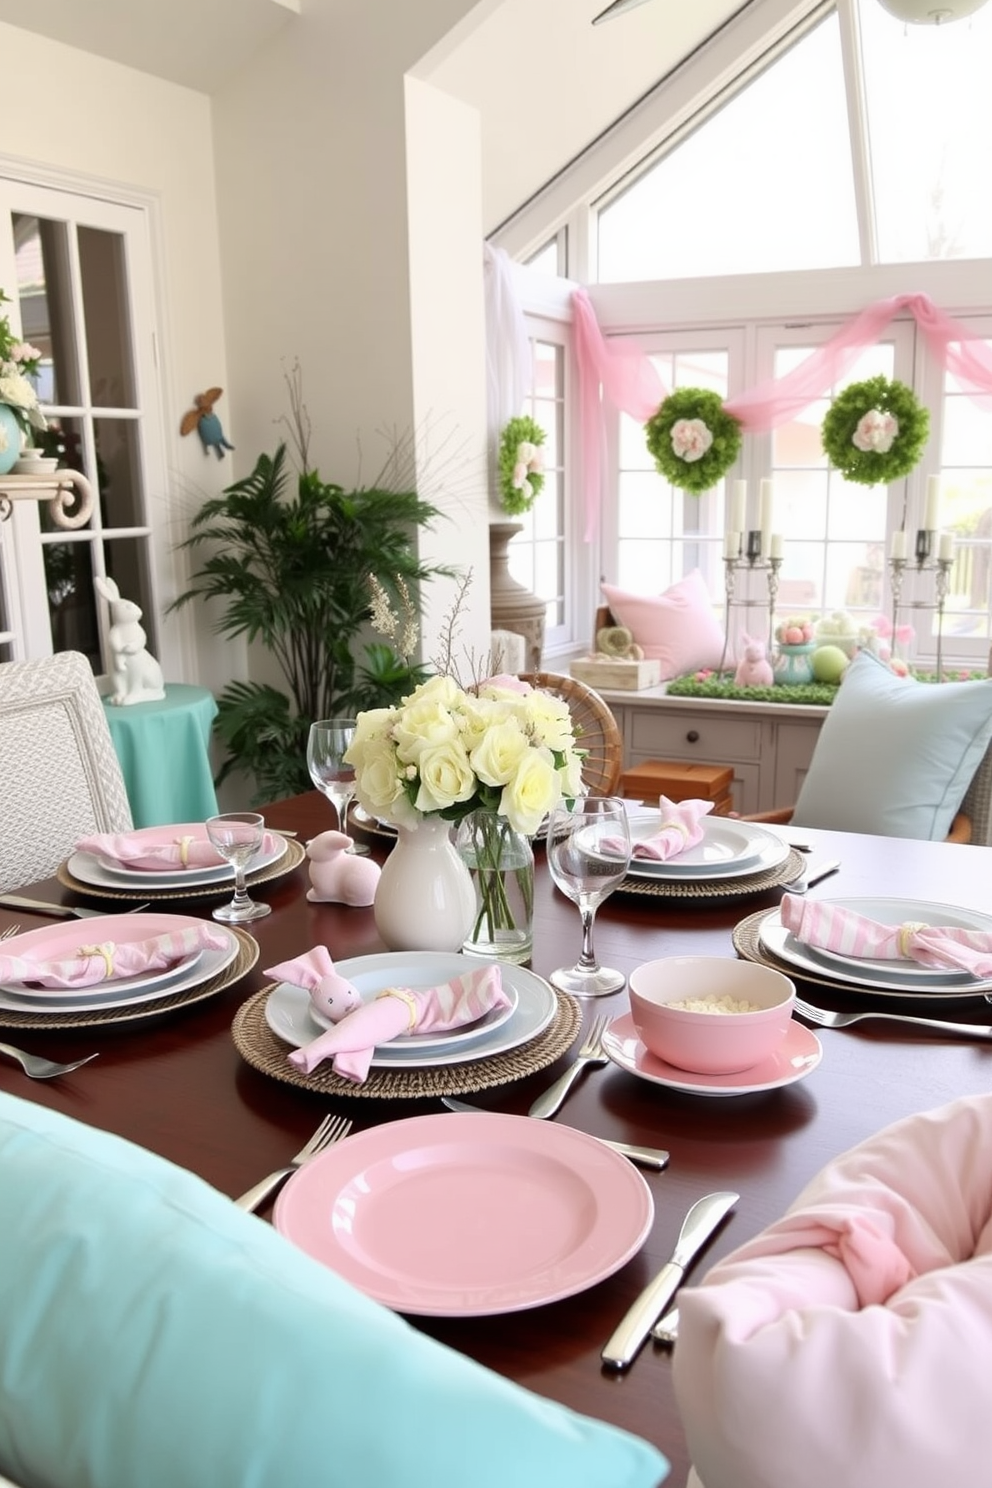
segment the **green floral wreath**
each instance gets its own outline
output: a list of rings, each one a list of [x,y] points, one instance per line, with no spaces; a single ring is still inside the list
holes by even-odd
[[[531,460],[520,460],[520,445],[532,445],[538,453],[545,440],[545,431],[529,415],[510,419],[504,427],[501,435],[498,464],[501,506],[506,512],[516,515],[528,512],[544,486],[543,463],[539,453]]]
[[[741,444],[741,427],[739,421],[725,411],[722,400],[715,392],[684,387],[667,396],[645,426],[647,448],[654,458],[657,470],[675,486],[685,491],[699,494],[715,486],[737,458]]]
[[[831,464],[851,482],[868,485],[887,484],[909,473],[919,461],[929,433],[929,412],[904,383],[880,375],[848,386],[833,401],[824,419],[821,432],[822,446]]]

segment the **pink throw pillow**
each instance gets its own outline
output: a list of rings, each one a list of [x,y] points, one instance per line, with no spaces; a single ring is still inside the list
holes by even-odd
[[[712,607],[712,601],[699,569],[695,569],[659,596],[633,594],[604,583],[601,588],[615,621],[630,630],[636,643],[642,647],[645,658],[660,660],[662,681],[705,669],[717,669],[720,665],[724,648],[724,633]]]

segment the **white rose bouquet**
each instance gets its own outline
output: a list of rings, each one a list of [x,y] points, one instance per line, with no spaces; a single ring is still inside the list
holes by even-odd
[[[476,810],[505,818],[516,831],[531,837],[559,800],[584,794],[581,779],[582,756],[576,745],[571,717],[565,702],[511,677],[493,677],[469,693],[448,677],[434,677],[396,706],[359,713],[355,736],[344,760],[355,767],[356,795],[364,809],[378,819],[403,827],[415,827],[421,816],[439,816],[455,823]]]

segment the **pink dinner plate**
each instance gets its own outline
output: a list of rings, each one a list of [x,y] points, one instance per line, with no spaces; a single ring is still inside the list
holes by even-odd
[[[794,1019],[790,1022],[784,1039],[774,1053],[749,1069],[728,1074],[705,1074],[683,1070],[650,1053],[640,1039],[631,1017],[628,1013],[615,1019],[603,1037],[603,1046],[610,1059],[621,1068],[641,1078],[666,1087],[704,1096],[734,1096],[781,1088],[806,1077],[818,1066],[822,1057],[822,1047],[816,1035]]]
[[[519,1311],[576,1294],[612,1274],[640,1249],[653,1223],[654,1203],[646,1181],[627,1160],[587,1134],[569,1127],[525,1117],[486,1112],[421,1116],[386,1123],[339,1142],[301,1168],[286,1184],[275,1203],[274,1225],[284,1236],[368,1295],[399,1312],[432,1316],[472,1316]]]

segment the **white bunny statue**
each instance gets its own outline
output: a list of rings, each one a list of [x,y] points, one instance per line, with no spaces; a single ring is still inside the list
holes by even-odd
[[[140,623],[142,612],[136,603],[121,598],[115,580],[98,576],[93,580],[96,591],[109,603],[111,624],[109,642],[113,657],[111,678],[112,684],[111,702],[114,706],[161,700],[166,696],[161,665],[146,649],[147,636]]]

